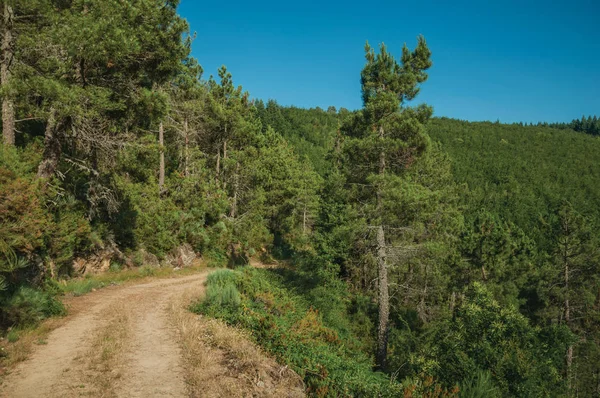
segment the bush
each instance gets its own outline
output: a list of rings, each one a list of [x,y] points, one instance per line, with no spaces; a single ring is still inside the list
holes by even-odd
[[[60,315],[65,314],[65,308],[61,302],[47,292],[28,287],[20,287],[17,291],[3,306],[3,310],[4,324],[12,325],[27,326],[34,325],[42,320],[51,316]]]
[[[4,168],[0,165],[0,226],[0,267],[4,263],[7,252],[11,251],[19,255],[30,256],[35,252],[43,248],[45,231],[49,228],[50,219],[44,208],[39,186],[33,178],[20,177]]]
[[[217,285],[222,287],[228,284],[235,284],[237,280],[237,273],[231,270],[227,269],[220,269],[215,271],[208,275],[206,284],[209,286]]]
[[[9,343],[14,343],[18,341],[20,337],[20,333],[18,329],[12,329],[6,334],[6,338]]]
[[[501,306],[482,283],[475,282],[466,292],[464,301],[456,308],[452,318],[435,326],[429,336],[429,347],[423,350],[424,356],[414,356],[413,366],[420,367],[425,374],[430,372],[448,386],[460,381],[476,391],[478,386],[489,386],[486,376],[476,374],[482,369],[489,369],[493,382],[504,396],[544,396],[549,392],[557,393],[561,389],[560,370],[562,359],[555,363],[546,352],[535,349],[544,345],[540,341],[540,329],[532,326],[527,319],[514,308]],[[564,345],[560,340],[553,343],[556,345]],[[435,364],[426,368],[421,364]],[[569,339],[569,334],[564,334],[562,338]]]
[[[217,306],[224,307],[228,306],[236,308],[241,304],[240,294],[236,287],[232,284],[227,284],[223,286],[215,285],[209,285],[207,288],[206,299],[208,306]]]
[[[207,285],[206,298],[203,304],[204,306],[216,308],[213,311],[219,311],[224,307],[238,308],[241,303],[241,297],[236,285],[238,274],[232,270],[226,269],[220,269],[208,275],[206,285]]]
[[[112,272],[118,272],[122,270],[122,265],[118,262],[111,262],[109,267],[109,271]]]
[[[501,396],[493,381],[489,371],[479,371],[469,379],[460,384],[461,398],[495,398]]]

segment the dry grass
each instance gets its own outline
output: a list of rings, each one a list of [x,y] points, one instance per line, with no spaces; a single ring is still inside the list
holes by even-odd
[[[186,310],[193,296],[188,295],[173,304],[170,310],[172,321],[179,331],[180,343],[183,349],[186,381],[190,388],[190,396],[198,397],[305,397],[302,379],[287,367],[279,365],[276,361],[266,355],[259,347],[252,343],[244,332],[228,326],[217,320],[199,316]]]
[[[120,369],[123,363],[126,340],[129,334],[130,326],[130,315],[124,303],[120,302],[109,307],[103,313],[103,317],[109,320],[105,326],[97,331],[93,337],[92,344],[85,356],[78,359],[86,364],[82,368],[83,375],[81,379],[92,385],[80,385],[74,387],[79,389],[81,394],[97,397],[116,397],[114,386],[115,382],[121,377]]]
[[[2,384],[5,375],[16,365],[29,357],[37,345],[44,344],[49,333],[66,323],[72,314],[79,312],[78,299],[72,294],[64,298],[68,311],[68,316],[51,318],[43,321],[36,327],[18,331],[18,340],[10,343],[6,338],[0,339],[0,384]],[[93,288],[82,294],[107,286],[118,284],[134,284],[143,283],[158,279],[169,279],[197,273],[206,270],[206,264],[200,260],[189,267],[177,270],[170,268],[159,268],[150,270],[139,268],[101,274],[86,278],[76,278],[62,282],[63,287],[70,286],[72,291],[75,285],[84,281],[94,281]]]
[[[0,385],[3,379],[8,369],[27,359],[33,351],[37,345],[45,344],[48,334],[53,330],[63,325],[66,321],[65,317],[47,319],[35,328],[25,329],[18,331],[18,340],[14,342],[9,342],[5,339],[0,340]]]

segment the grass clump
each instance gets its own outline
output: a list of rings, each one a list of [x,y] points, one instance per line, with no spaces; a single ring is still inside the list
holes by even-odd
[[[6,335],[6,338],[9,343],[14,343],[18,341],[20,337],[20,334],[18,329],[10,329]]]
[[[226,269],[220,269],[210,274],[207,278],[206,305],[210,306],[223,307],[230,307],[237,308],[241,303],[241,297],[236,285],[237,274],[233,271]]]
[[[104,282],[91,278],[87,278],[83,279],[74,279],[65,284],[62,289],[64,293],[70,293],[76,296],[80,296],[88,293],[93,290],[101,288],[105,286]]]
[[[238,277],[238,273],[229,269],[219,269],[208,275],[207,280],[207,286],[215,285],[224,286],[228,284],[236,284]]]
[[[207,289],[207,301],[209,305],[216,306],[225,306],[238,307],[241,303],[240,294],[235,286],[231,284],[228,284],[224,286],[220,286],[210,285]]]
[[[65,306],[52,294],[45,291],[25,286],[21,286],[3,305],[2,314],[4,318],[4,324],[23,326],[30,326],[35,325],[44,319],[53,316],[65,314]]]

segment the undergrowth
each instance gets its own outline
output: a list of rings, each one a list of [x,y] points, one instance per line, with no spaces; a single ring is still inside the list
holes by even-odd
[[[374,364],[371,356],[361,350],[363,346],[350,328],[348,309],[342,299],[315,300],[321,309],[310,306],[311,299],[320,294],[327,298],[327,289],[318,287],[302,293],[292,286],[286,286],[286,278],[276,270],[256,269],[247,267],[236,271],[220,270],[208,276],[206,299],[193,305],[192,311],[222,319],[231,325],[239,326],[249,330],[256,342],[280,362],[288,365],[304,379],[307,393],[311,396],[357,396],[398,397],[407,393],[411,396],[444,396],[441,390],[438,395],[420,395],[381,372],[373,371]]]
[[[2,302],[2,324],[23,327],[29,327],[37,324],[44,319],[53,316],[61,315],[65,313],[65,308],[61,301],[56,298],[53,292],[41,290],[26,286],[22,286],[11,296]]]
[[[230,270],[224,269],[213,272],[207,277],[206,304],[212,307],[228,307],[237,308],[241,303],[241,299],[240,294],[235,285],[237,277],[237,274]]]

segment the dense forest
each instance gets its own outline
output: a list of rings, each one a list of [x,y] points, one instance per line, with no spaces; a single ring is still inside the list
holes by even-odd
[[[422,36],[412,50],[405,45],[397,58],[383,45],[375,49],[366,44],[364,69],[355,71],[361,83],[362,108],[358,110],[290,107],[254,98],[235,83],[225,65],[206,79],[199,62],[190,55],[194,37],[177,11],[177,1],[61,0],[30,0],[26,2],[3,2],[1,61],[2,141],[0,148],[0,328],[23,327],[62,312],[56,281],[78,275],[73,262],[100,252],[110,253],[113,268],[138,267],[151,259],[169,267],[169,254],[186,244],[214,267],[228,267],[209,276],[206,299],[191,308],[248,330],[259,345],[302,376],[310,396],[500,397],[565,396],[600,396],[600,186],[598,120],[589,116],[571,123],[532,125],[470,122],[434,117],[432,107],[417,102],[434,58]],[[250,259],[285,265],[271,269],[248,268]]]

